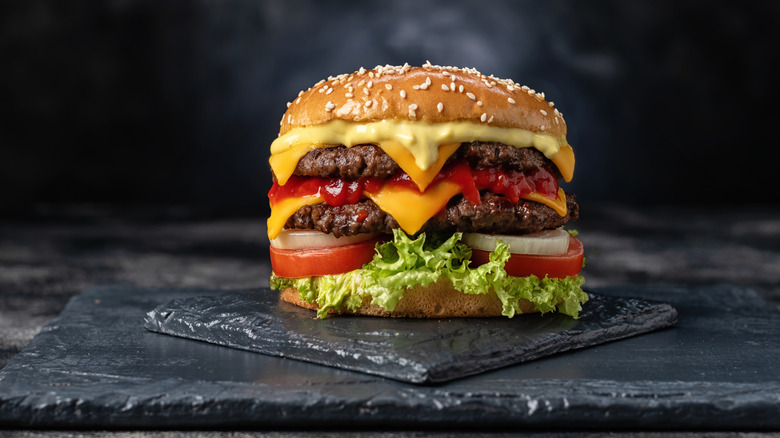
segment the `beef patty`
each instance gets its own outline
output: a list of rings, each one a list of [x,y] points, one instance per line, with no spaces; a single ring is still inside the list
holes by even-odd
[[[378,146],[367,144],[350,147],[340,146],[316,149],[307,153],[297,164],[294,175],[311,177],[332,178],[339,178],[347,180],[356,180],[362,178],[377,178],[384,179],[402,171],[393,159]],[[482,168],[497,167],[521,171],[544,167],[559,179],[560,174],[556,166],[539,151],[531,147],[520,148],[495,142],[473,142],[463,143],[447,162],[464,158],[473,168]]]
[[[574,194],[567,194],[567,215],[562,217],[550,207],[540,203],[524,200],[514,205],[507,197],[491,193],[483,193],[479,204],[472,204],[461,196],[454,197],[443,210],[426,222],[421,231],[432,230],[448,232],[479,232],[495,234],[526,234],[561,226],[579,217],[579,208]],[[392,233],[392,228],[400,228],[394,218],[380,209],[373,201],[367,199],[354,204],[349,204],[336,207],[325,204],[308,205],[301,208],[287,220],[285,228],[292,229],[312,229],[333,234],[337,237],[366,233]]]

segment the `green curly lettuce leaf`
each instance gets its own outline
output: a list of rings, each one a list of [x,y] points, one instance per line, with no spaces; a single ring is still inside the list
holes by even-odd
[[[473,268],[468,267],[472,249],[460,242],[461,234],[456,233],[446,238],[435,234],[420,233],[415,239],[398,230],[394,230],[393,240],[377,245],[375,258],[362,268],[343,274],[301,278],[284,278],[271,275],[270,286],[275,289],[296,288],[302,300],[319,305],[318,317],[324,318],[330,308],[337,311],[355,310],[362,305],[364,299],[370,297],[372,303],[389,311],[393,310],[407,289],[419,285],[426,286],[443,278],[449,280],[457,290],[469,294],[484,294],[493,289],[502,303],[502,314],[510,318],[521,312],[518,302],[520,298],[528,300],[542,313],[557,311],[577,318],[582,305],[589,297],[580,289],[585,279],[580,275],[563,278],[513,277],[506,273],[504,266],[510,256],[507,245],[500,241],[495,250],[490,254],[488,263]]]

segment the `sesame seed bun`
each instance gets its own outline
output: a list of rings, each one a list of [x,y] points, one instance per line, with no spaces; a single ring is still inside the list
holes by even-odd
[[[561,114],[543,95],[509,80],[486,76],[473,69],[464,69],[426,64],[422,67],[398,66],[378,66],[371,70],[362,69],[356,72],[329,78],[304,91],[290,104],[281,121],[280,136],[294,128],[323,124],[336,120],[361,123],[377,122],[383,120],[409,120],[433,123],[464,121],[487,124],[495,127],[518,128],[562,138],[566,136],[566,124]]]
[[[463,293],[455,289],[448,280],[440,280],[427,286],[416,286],[405,291],[403,297],[397,304],[393,311],[388,311],[381,307],[370,304],[371,297],[364,299],[363,305],[354,311],[342,311],[341,313],[360,315],[387,317],[432,318],[465,317],[493,317],[502,316],[502,303],[492,290],[485,294],[473,295]],[[309,303],[301,299],[298,290],[291,288],[281,290],[280,299],[289,303],[312,310],[316,310],[320,307],[315,303]],[[522,313],[539,313],[530,301],[521,299],[519,303]]]

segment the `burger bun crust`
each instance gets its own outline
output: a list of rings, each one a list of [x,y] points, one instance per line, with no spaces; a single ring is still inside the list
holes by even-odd
[[[493,317],[502,316],[502,303],[492,290],[485,294],[474,295],[463,293],[455,289],[448,280],[440,280],[427,286],[416,286],[406,290],[403,296],[391,312],[381,307],[370,303],[371,297],[366,297],[362,305],[354,310],[345,310],[338,313],[361,315],[387,317],[428,318],[469,317]],[[318,310],[319,306],[315,303],[309,303],[301,299],[298,290],[291,288],[285,288],[280,293],[280,300],[311,310]],[[538,313],[531,302],[521,299],[519,303],[522,313]],[[331,309],[328,313],[337,313]]]
[[[400,67],[384,66],[329,78],[304,91],[290,104],[281,121],[280,136],[295,128],[324,124],[336,120],[359,123],[366,123],[390,120],[420,121],[429,123],[460,122],[480,123],[503,128],[518,128],[562,138],[566,136],[566,125],[561,113],[554,108],[553,103],[545,100],[544,94],[511,81],[484,75],[473,69],[426,65],[421,67]]]

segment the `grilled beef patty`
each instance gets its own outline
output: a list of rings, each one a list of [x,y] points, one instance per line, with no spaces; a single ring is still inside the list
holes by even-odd
[[[339,178],[347,180],[356,180],[362,178],[374,178],[385,179],[401,171],[395,161],[378,146],[368,144],[349,147],[341,146],[317,149],[308,152],[298,163],[293,175],[312,177],[331,178]],[[505,169],[512,169],[520,171],[543,167],[560,179],[560,174],[556,166],[539,151],[531,147],[519,148],[495,142],[473,142],[461,144],[460,148],[449,158],[448,162],[464,158],[473,168],[499,167]]]
[[[561,226],[579,217],[579,208],[574,194],[567,194],[567,216],[560,217],[552,208],[536,202],[523,200],[514,205],[507,197],[490,193],[482,193],[480,204],[475,205],[458,195],[448,203],[447,207],[427,222],[421,231],[432,230],[448,232],[479,232],[495,234],[526,234]],[[304,206],[288,219],[285,228],[296,229],[312,229],[333,234],[338,237],[363,233],[392,233],[392,229],[400,227],[393,217],[383,211],[372,201],[367,199],[354,204],[349,204],[337,207],[321,204]]]

